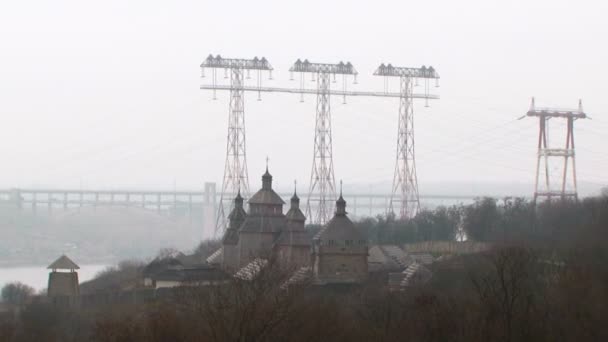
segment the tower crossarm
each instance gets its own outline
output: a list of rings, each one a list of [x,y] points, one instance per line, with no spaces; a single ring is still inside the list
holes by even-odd
[[[550,148],[546,148],[544,149],[540,149],[539,151],[539,155],[543,156],[556,157],[573,157],[575,154],[574,149],[566,149]]]
[[[340,61],[338,64],[316,63],[311,63],[306,59],[302,62],[299,58],[294,64],[288,71],[295,72],[322,73],[335,74],[354,75],[359,74],[350,62],[345,63]]]
[[[263,57],[259,59],[257,56],[252,59],[244,59],[222,58],[219,54],[215,57],[209,55],[200,66],[202,68],[210,68],[229,69],[234,68],[256,70],[273,70],[273,68],[270,64],[267,59]]]
[[[587,118],[587,114],[583,110],[582,102],[583,101],[579,100],[578,109],[553,108],[545,107],[537,107],[535,104],[535,100],[536,99],[532,98],[530,107],[526,115],[530,117],[540,117],[549,118],[553,117],[560,118],[564,118],[583,119]]]
[[[381,64],[374,73],[374,75],[379,76],[407,77],[416,78],[423,78],[440,79],[439,75],[435,69],[431,66],[427,67],[423,66],[419,68],[403,67],[395,67],[390,64],[386,65],[385,64]]]
[[[571,118],[583,119],[588,117],[584,112],[577,110],[560,109],[544,108],[535,108],[528,111],[526,115],[530,117],[547,117],[568,118],[573,117]]]
[[[553,197],[557,198],[562,197],[572,197],[576,198],[578,196],[576,191],[563,191],[565,192],[559,191],[540,191],[535,193],[535,197]]]
[[[381,97],[398,98],[403,96],[400,92],[385,92],[363,91],[354,91],[334,89],[329,89],[328,91],[330,95],[347,96],[376,97]],[[287,88],[271,87],[262,87],[260,88],[252,86],[243,86],[243,91],[262,92],[291,93],[298,94],[316,94],[318,90],[314,89]],[[206,89],[227,90],[231,90],[230,85],[201,85],[200,89],[204,90]],[[423,99],[439,99],[439,95],[416,93],[412,94],[412,98]]]

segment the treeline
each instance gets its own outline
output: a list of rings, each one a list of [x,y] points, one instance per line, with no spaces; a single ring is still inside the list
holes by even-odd
[[[371,243],[388,244],[399,244],[430,240],[455,240],[462,232],[466,238],[478,241],[501,242],[524,241],[532,243],[567,245],[574,240],[583,243],[595,243],[599,237],[605,241],[608,237],[608,193],[602,196],[588,198],[578,201],[558,201],[536,205],[531,201],[520,198],[511,198],[500,200],[489,198],[478,198],[473,204],[442,207],[432,210],[423,210],[413,219],[404,221],[395,219],[394,216],[381,216],[366,219],[356,223],[360,229],[367,232]]]
[[[608,195],[574,202],[556,202],[537,206],[520,199],[504,200],[480,199],[471,205],[445,208],[423,212],[408,223],[384,217],[357,223],[369,233],[372,242],[389,243],[451,239],[458,230],[464,230],[470,239],[495,242],[495,249],[486,253],[446,258],[429,266],[433,274],[430,282],[421,287],[407,287],[402,291],[388,291],[386,273],[374,273],[366,283],[359,286],[316,286],[306,282],[284,287],[292,272],[277,268],[272,262],[252,281],[233,280],[221,286],[184,287],[166,291],[155,300],[144,303],[111,303],[72,310],[63,310],[42,301],[29,304],[17,315],[0,315],[0,341],[90,341],[103,342],[136,341],[350,341],[508,341],[608,341],[608,266]],[[201,246],[199,253],[206,254],[215,248],[215,244]]]
[[[92,341],[103,342],[174,341],[178,342],[203,341],[349,341],[469,341],[604,341],[608,339],[608,326],[604,323],[608,313],[608,272],[604,262],[582,251],[558,262],[548,259],[536,250],[519,246],[499,248],[487,254],[462,256],[433,265],[434,276],[431,282],[423,287],[409,287],[404,291],[390,292],[384,287],[386,274],[373,274],[367,284],[357,287],[318,287],[305,283],[285,288],[283,283],[290,274],[271,265],[252,281],[235,280],[218,287],[186,287],[174,289],[158,300],[144,304],[123,303],[82,309],[78,311],[61,310],[43,303],[29,305],[17,319],[0,321],[0,341]]]

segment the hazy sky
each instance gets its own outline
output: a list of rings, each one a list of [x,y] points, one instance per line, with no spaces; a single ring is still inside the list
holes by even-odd
[[[225,154],[228,104],[228,93],[220,93],[216,102],[208,91],[200,91],[199,65],[209,53],[242,58],[265,56],[275,68],[275,80],[264,84],[292,87],[287,69],[298,57],[317,62],[351,61],[360,73],[359,83],[351,89],[382,90],[382,82],[370,75],[381,62],[402,66],[434,65],[441,75],[441,87],[433,90],[442,97],[428,108],[417,102],[415,106],[418,175],[421,185],[446,181],[532,183],[534,174],[537,120],[515,120],[526,113],[532,95],[539,105],[576,107],[579,97],[593,120],[576,122],[577,161],[579,180],[601,185],[608,184],[607,136],[608,124],[608,99],[605,88],[608,73],[607,22],[608,4],[604,1],[471,1],[175,1],[0,1],[0,187],[24,187],[35,186],[103,188],[124,187],[177,188],[201,188],[204,181],[221,181]],[[296,178],[300,184],[308,184],[312,158],[315,99],[309,96],[302,104],[294,94],[265,94],[261,103],[250,93],[246,99],[248,159],[252,189],[258,188],[267,155],[277,184],[287,187]],[[396,144],[397,100],[380,98],[350,99],[346,106],[336,97],[332,102],[336,178],[348,184],[392,181]]]

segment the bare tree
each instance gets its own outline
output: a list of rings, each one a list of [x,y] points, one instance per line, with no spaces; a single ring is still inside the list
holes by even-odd
[[[534,270],[537,260],[533,252],[523,247],[510,247],[497,250],[489,256],[490,270],[481,275],[472,277],[472,282],[478,297],[481,308],[485,314],[483,318],[488,333],[487,338],[501,336],[508,342],[515,340],[515,320],[519,317],[517,331],[521,334],[527,330],[522,326],[526,325],[525,318],[529,312],[533,303],[532,282]]]
[[[35,290],[31,287],[22,283],[18,282],[13,282],[6,285],[2,288],[1,294],[3,301],[15,305],[22,306],[35,294]]]
[[[197,318],[206,336],[213,341],[260,341],[281,340],[280,336],[287,333],[282,329],[288,320],[297,316],[292,314],[299,291],[298,286],[291,286],[288,291],[283,285],[290,274],[286,272],[271,258],[251,280],[232,279],[220,286],[188,287],[177,289],[176,301],[182,310],[190,312]]]

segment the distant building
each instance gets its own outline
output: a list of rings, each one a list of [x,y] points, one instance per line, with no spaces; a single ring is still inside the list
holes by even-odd
[[[306,217],[302,212],[300,208],[300,200],[294,190],[294,194],[291,199],[291,205],[289,210],[286,215],[286,221],[285,226],[278,239],[276,245],[279,260],[290,267],[297,268],[308,266],[311,264],[311,242],[310,235],[305,228]]]
[[[272,187],[272,176],[267,169],[262,177],[262,187],[248,200],[249,208],[245,211],[244,200],[239,191],[234,200],[234,207],[228,217],[229,223],[222,239],[222,246],[204,260],[195,260],[199,264],[193,265],[183,261],[183,257],[153,261],[144,270],[144,283],[147,287],[162,288],[189,285],[205,285],[222,284],[232,278],[248,281],[256,278],[263,269],[277,265],[286,273],[281,285],[284,289],[296,284],[335,285],[340,288],[380,279],[389,288],[394,290],[427,283],[432,274],[426,266],[434,261],[433,255],[421,251],[413,254],[396,245],[379,245],[369,246],[366,233],[359,230],[347,215],[346,203],[341,192],[336,202],[336,210],[333,218],[314,237],[305,226],[306,218],[300,207],[300,200],[295,191],[291,199],[289,210],[284,215],[283,208],[285,203]]]
[[[181,286],[203,286],[220,284],[224,282],[228,279],[228,275],[216,266],[203,262],[194,255],[186,255],[180,253],[161,259],[155,259],[145,267],[142,272],[145,287],[157,289]]]
[[[274,258],[283,269],[293,270],[293,275],[285,284],[296,283],[312,277],[314,283],[320,284],[341,283],[358,283],[366,280],[368,270],[367,266],[368,248],[366,236],[357,230],[346,214],[346,203],[341,194],[337,204],[337,210],[334,217],[314,239],[305,227],[306,218],[300,208],[300,200],[295,191],[287,213],[283,214],[284,201],[272,188],[272,177],[267,168],[262,178],[262,188],[249,199],[249,212],[245,211],[240,193],[235,197],[233,210],[229,216],[229,224],[222,241],[222,248],[209,257],[208,262],[220,264],[223,269],[242,279],[252,279],[258,271],[267,265],[266,259]]]
[[[281,198],[272,188],[272,176],[267,169],[262,178],[262,188],[249,199],[249,212],[247,213],[243,206],[243,199],[239,193],[234,201],[234,208],[229,217],[229,224],[222,241],[222,251],[216,255],[221,257],[222,268],[233,273],[236,273],[258,259],[267,259],[275,255],[282,267],[294,269],[310,265],[310,237],[305,228],[306,218],[299,207],[299,199],[295,191],[291,201],[291,206],[287,215],[283,214],[283,207],[285,203]]]
[[[190,285],[210,285],[223,283],[231,276],[236,279],[251,280],[269,265],[278,265],[281,270],[288,272],[284,283],[285,287],[298,283],[309,282],[322,285],[327,284],[357,284],[367,279],[368,244],[366,236],[357,230],[346,214],[346,203],[341,195],[337,202],[337,210],[334,217],[315,238],[314,247],[312,233],[305,228],[306,218],[300,207],[300,200],[295,190],[290,202],[290,207],[286,214],[283,213],[284,200],[272,189],[272,177],[267,168],[262,177],[262,187],[248,200],[249,208],[245,210],[243,198],[239,192],[234,199],[234,207],[228,217],[229,223],[222,239],[222,247],[194,266],[187,264],[178,256],[152,262],[143,269],[144,286],[151,288],[160,288]]]
[[[283,212],[283,208],[284,202],[281,198],[272,188],[272,177],[267,169],[265,173],[262,177],[262,188],[249,199],[249,212],[244,221],[239,227],[237,248],[238,250],[238,261],[239,268],[245,267],[249,263],[257,258],[270,258],[275,244],[284,229],[286,225],[286,218]]]
[[[234,201],[234,208],[228,217],[229,220],[229,224],[222,240],[222,245],[223,247],[221,253],[216,254],[221,257],[221,264],[222,268],[228,271],[233,272],[238,271],[240,263],[239,258],[239,249],[238,245],[239,241],[239,229],[245,220],[247,215],[243,207],[243,200],[239,191]]]
[[[188,267],[167,268],[152,276],[152,279],[155,289],[176,287],[181,286],[206,286],[222,284],[228,280],[228,276],[218,268],[210,265],[199,265],[201,266]]]
[[[64,306],[72,306],[78,304],[78,296],[80,295],[78,275],[76,271],[80,267],[65,255],[63,255],[46,268],[52,270],[49,274],[47,297],[48,296],[53,303]],[[59,270],[67,270],[65,271],[57,271]]]
[[[368,275],[368,242],[366,236],[355,227],[351,220],[347,217],[346,206],[346,202],[340,193],[340,196],[336,203],[336,211],[334,216],[322,230],[314,237],[313,246],[313,255],[314,259],[313,268],[313,273],[316,283],[321,284],[346,283],[359,283],[365,281]]]

